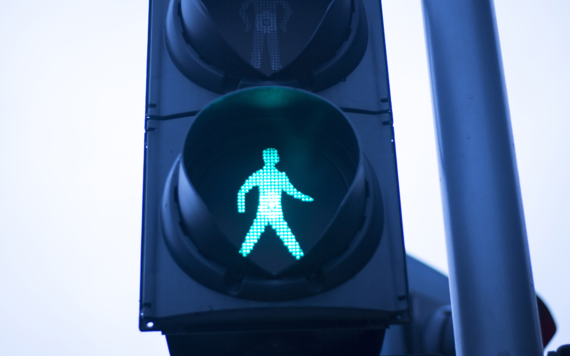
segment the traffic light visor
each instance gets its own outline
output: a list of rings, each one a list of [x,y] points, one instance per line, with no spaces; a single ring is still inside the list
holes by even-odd
[[[369,236],[361,231],[368,210],[381,211],[379,192],[376,186],[374,199],[369,199],[372,183],[376,184],[361,152],[358,139],[351,125],[342,112],[326,101],[306,92],[279,87],[264,87],[237,92],[221,98],[204,109],[198,116],[189,131],[177,171],[175,196],[185,237],[198,249],[200,255],[226,269],[221,280],[239,291],[247,289],[247,282],[274,285],[290,283],[305,283],[307,293],[329,287],[326,281],[339,280],[338,276],[327,278],[319,277],[331,261],[351,261],[340,275],[355,273],[366,261],[366,253],[347,254],[352,245],[364,246],[360,240],[377,245],[380,233]],[[170,250],[180,264],[185,265],[190,257],[181,252],[176,243],[171,243]],[[311,273],[317,276],[312,282],[306,278]],[[371,207],[376,199],[375,210]],[[165,196],[170,196],[168,187]]]

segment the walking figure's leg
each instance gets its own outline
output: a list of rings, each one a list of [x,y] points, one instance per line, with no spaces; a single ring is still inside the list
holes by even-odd
[[[254,32],[254,36],[252,53],[251,64],[254,68],[260,68],[261,66],[261,60],[263,49],[265,37],[265,33],[264,32],[257,29]]]
[[[251,252],[254,246],[258,241],[261,235],[264,231],[268,221],[264,218],[256,217],[246,236],[245,240],[242,245],[239,251],[240,254],[245,257]]]
[[[272,227],[288,249],[289,251],[297,260],[304,256],[304,254],[300,246],[296,240],[293,234],[283,217],[279,217],[269,222]]]

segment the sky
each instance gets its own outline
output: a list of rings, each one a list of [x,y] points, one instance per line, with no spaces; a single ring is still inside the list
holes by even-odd
[[[96,355],[169,355],[161,333],[139,333],[138,316],[144,120],[148,3],[140,0],[56,1],[24,1],[6,1],[0,13],[0,351],[3,355],[87,356]],[[570,342],[570,305],[568,298],[570,195],[570,142],[567,138],[570,126],[566,109],[570,91],[570,2],[566,0],[495,0],[496,9],[535,286],[553,314],[559,329],[548,350]],[[428,67],[420,0],[384,0],[383,5],[397,152],[405,242],[408,253],[442,272],[448,273]]]

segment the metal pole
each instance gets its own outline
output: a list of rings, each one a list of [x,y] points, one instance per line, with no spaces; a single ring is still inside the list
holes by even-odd
[[[463,356],[503,356],[542,355],[542,347],[518,175],[493,2],[489,0],[423,0],[423,9],[432,85],[447,243],[453,321],[457,354]]]

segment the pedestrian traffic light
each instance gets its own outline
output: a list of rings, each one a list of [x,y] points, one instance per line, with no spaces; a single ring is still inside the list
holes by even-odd
[[[283,301],[316,295],[345,282],[369,263],[381,237],[384,217],[381,193],[374,171],[361,149],[356,133],[343,113],[331,104],[309,93],[282,87],[263,87],[238,91],[218,99],[198,114],[189,131],[180,158],[167,182],[163,200],[162,223],[166,243],[173,258],[190,277],[213,290],[240,298],[264,301]]]
[[[150,10],[142,254],[140,330],[164,332],[172,355],[201,354],[310,354],[379,354],[386,327],[410,320],[394,143],[380,3],[374,0],[170,0],[152,0]]]

